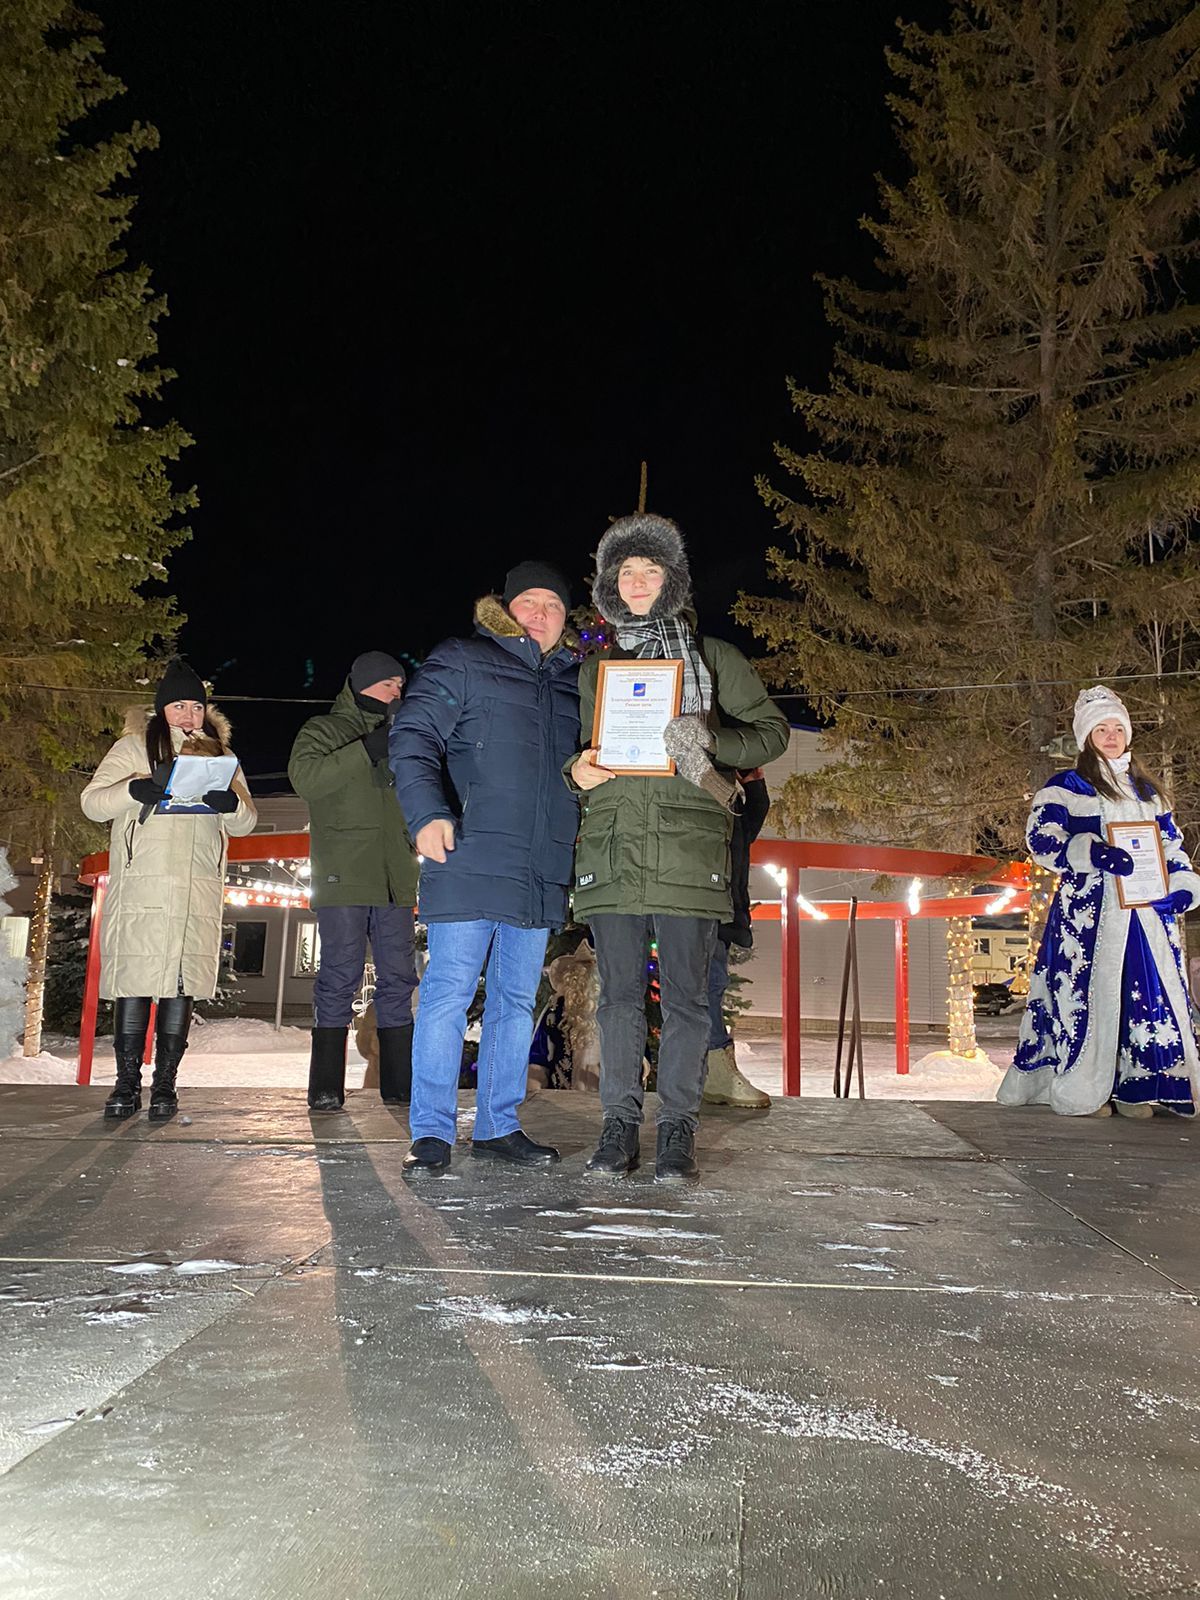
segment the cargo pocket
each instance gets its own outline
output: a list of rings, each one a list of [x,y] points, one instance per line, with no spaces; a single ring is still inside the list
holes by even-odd
[[[575,889],[587,889],[596,884],[610,882],[613,876],[613,856],[616,810],[609,809],[601,812],[591,811],[584,816],[575,854]]]
[[[731,819],[717,807],[660,800],[656,807],[657,866],[655,877],[660,884],[727,890],[730,881],[731,867],[730,839]]]

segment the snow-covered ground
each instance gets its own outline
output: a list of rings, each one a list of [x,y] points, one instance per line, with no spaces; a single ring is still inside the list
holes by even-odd
[[[303,1087],[308,1082],[309,1030],[286,1026],[277,1031],[269,1021],[237,1018],[194,1023],[179,1082],[198,1086]],[[42,1054],[29,1060],[17,1055],[0,1063],[0,1083],[74,1083],[78,1064],[78,1039],[45,1034]],[[98,1084],[113,1083],[115,1075],[111,1036],[96,1039],[91,1082]],[[347,1063],[347,1088],[360,1088],[366,1065],[350,1036]]]
[[[300,1088],[307,1083],[309,1036],[306,1029],[286,1026],[277,1032],[271,1023],[255,1019],[223,1019],[196,1025],[180,1074],[181,1085]],[[981,1027],[981,1044],[988,1054],[972,1062],[936,1054],[945,1044],[935,1038],[917,1038],[911,1050],[912,1067],[907,1077],[896,1074],[894,1042],[888,1037],[872,1037],[864,1040],[864,1076],[867,1098],[930,1099],[991,1099],[1013,1053],[1016,1021],[1006,1020]],[[67,1083],[75,1081],[79,1041],[47,1035],[42,1055],[30,1060],[17,1056],[0,1063],[0,1083]],[[738,1041],[737,1058],[748,1078],[771,1094],[782,1092],[782,1043],[777,1037]],[[835,1039],[805,1035],[801,1043],[803,1096],[831,1097]],[[114,1073],[111,1038],[97,1039],[91,1080],[99,1085],[113,1082]],[[360,1088],[365,1065],[351,1038],[348,1057],[347,1088]]]

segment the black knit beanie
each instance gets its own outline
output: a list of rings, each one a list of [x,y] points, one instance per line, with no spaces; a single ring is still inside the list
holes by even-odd
[[[155,695],[155,708],[160,714],[167,705],[180,701],[194,701],[204,706],[208,705],[208,693],[203,681],[186,662],[176,657],[168,665],[160,682]]]
[[[349,677],[351,688],[357,695],[368,687],[393,677],[399,678],[403,684],[406,680],[406,675],[403,667],[396,659],[381,651],[369,651],[357,656],[351,667]]]
[[[553,592],[561,599],[565,609],[569,611],[571,607],[570,590],[567,581],[559,570],[551,564],[536,560],[529,560],[516,564],[506,575],[502,598],[507,607],[515,597],[531,589],[544,589]]]

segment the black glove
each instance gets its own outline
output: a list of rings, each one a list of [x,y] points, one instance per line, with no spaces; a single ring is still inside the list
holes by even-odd
[[[386,760],[388,753],[388,725],[386,721],[361,736],[362,742],[372,763],[377,764]]]
[[[131,779],[128,788],[131,798],[144,806],[155,806],[165,798],[166,792],[165,787],[149,777]]]
[[[202,796],[203,803],[217,813],[232,813],[238,808],[239,798],[235,792],[228,788],[223,790],[209,790]]]
[[[1129,876],[1134,870],[1134,862],[1132,856],[1122,848],[1097,840],[1091,845],[1090,854],[1093,866],[1103,872],[1120,877]]]

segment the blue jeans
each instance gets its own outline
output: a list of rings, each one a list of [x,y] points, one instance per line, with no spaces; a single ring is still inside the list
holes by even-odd
[[[409,1123],[412,1138],[435,1137],[453,1145],[456,1132],[457,1090],[467,1012],[486,960],[486,998],[479,1052],[474,1139],[499,1138],[518,1129],[517,1107],[525,1099],[534,1007],[548,939],[548,928],[522,928],[494,921],[475,920],[459,922],[431,922],[428,926],[428,965],[421,983],[413,1050],[413,1081]]]
[[[353,1001],[361,986],[369,941],[375,969],[374,1003],[378,1028],[407,1027],[413,1022],[412,996],[417,984],[414,948],[414,918],[412,908],[388,904],[380,906],[341,906],[318,908],[316,916],[320,937],[320,963],[314,986],[314,1025],[321,1028],[348,1027],[353,1019]]]
[[[733,1042],[723,1015],[723,1002],[729,983],[729,947],[718,938],[710,964],[708,978],[708,1003],[710,1022],[708,1050],[721,1050]]]

